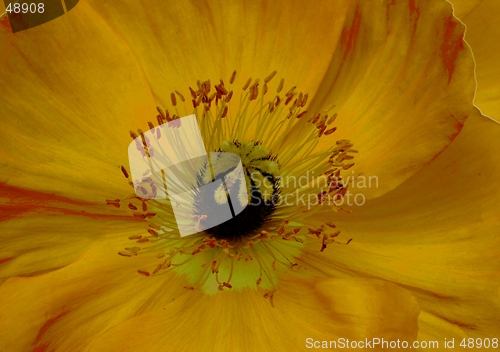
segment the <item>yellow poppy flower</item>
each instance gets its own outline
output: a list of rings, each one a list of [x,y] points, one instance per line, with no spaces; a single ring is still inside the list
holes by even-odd
[[[471,337],[492,343],[498,330],[498,215],[495,211],[500,192],[496,184],[498,157],[492,153],[500,133],[498,124],[480,115],[471,105],[475,89],[472,56],[462,39],[464,30],[446,1],[352,1],[311,4],[300,2],[217,3],[211,1],[137,4],[82,1],[66,15],[36,28],[12,34],[6,19],[2,17],[0,79],[5,90],[0,94],[4,115],[0,153],[2,164],[0,287],[0,345],[3,350],[37,351],[198,350],[301,350],[344,339],[360,343],[368,340],[438,342],[440,350],[453,339],[455,346]],[[315,204],[278,204],[248,219],[180,239],[169,203],[137,197],[127,181],[129,130],[158,128],[149,121],[167,122],[195,112],[207,150],[239,154],[246,170],[268,170],[244,179],[265,204],[274,196],[281,199],[297,191],[317,196]],[[319,185],[297,186],[284,182],[273,188],[273,182],[306,176],[310,173],[358,178],[325,192]],[[343,200],[348,191],[364,200],[362,206],[322,202],[327,195]],[[376,187],[356,187],[365,175],[377,178]]]

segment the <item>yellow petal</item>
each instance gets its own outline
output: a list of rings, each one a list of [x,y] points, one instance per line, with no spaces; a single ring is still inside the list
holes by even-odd
[[[318,93],[311,110],[321,110],[336,104],[343,132],[336,137],[352,139],[361,152],[357,164],[358,172],[378,174],[381,187],[371,191],[376,196],[396,186],[444,148],[455,135],[467,115],[473,83],[468,74],[472,66],[461,40],[461,28],[450,17],[450,7],[443,3],[398,2],[387,7],[363,2],[333,2],[320,6],[309,6],[301,1],[223,5],[211,1],[202,5],[156,3],[145,6],[120,3],[120,12],[112,3],[92,2],[93,11],[85,2],[59,19],[16,36],[5,34],[4,44],[13,43],[3,58],[8,68],[14,61],[19,69],[4,71],[5,79],[17,79],[25,90],[27,78],[38,89],[28,93],[32,101],[44,100],[41,109],[28,109],[30,102],[17,99],[13,90],[7,94],[13,129],[6,138],[8,147],[1,153],[10,164],[9,183],[18,185],[27,182],[26,170],[37,177],[31,186],[65,194],[72,188],[82,198],[91,197],[81,189],[96,189],[99,196],[120,193],[119,175],[113,173],[120,164],[126,164],[124,132],[135,126],[145,126],[145,121],[156,115],[148,89],[151,88],[157,104],[166,106],[173,91],[179,90],[188,97],[185,86],[199,78],[228,79],[235,68],[241,83],[249,76],[262,78],[276,68],[287,80],[287,85],[298,85],[305,91]],[[33,123],[35,132],[18,123],[20,116],[35,116],[44,115],[43,123]],[[80,40],[84,33],[103,33],[98,41],[91,41],[89,35]],[[79,41],[79,54],[68,50],[75,41]],[[24,80],[19,78],[21,70],[29,73]],[[73,69],[76,55],[81,69]],[[30,167],[36,163],[43,163],[44,169]],[[36,134],[38,145],[27,136]],[[12,150],[16,147],[22,150],[13,157]],[[94,60],[96,51],[103,56]],[[42,66],[31,62],[48,62]],[[103,181],[94,180],[97,174]],[[407,26],[409,18],[414,25]]]
[[[120,170],[120,165],[128,165],[127,148],[131,140],[127,133],[131,129],[147,126],[145,121],[156,118],[155,104],[140,67],[129,48],[89,6],[83,2],[67,14],[40,26],[13,34],[6,28],[0,26],[0,70],[2,118],[0,157],[1,176],[0,181],[14,186],[45,191],[59,195],[101,203],[106,198],[119,198],[131,192]]]
[[[269,350],[282,351],[301,350],[323,341],[337,341],[341,338],[359,341],[374,337],[392,339],[412,340],[416,338],[418,309],[415,299],[405,291],[392,284],[373,280],[356,279],[292,281],[287,282],[274,294],[273,301],[274,307],[258,293],[248,291],[240,293],[229,292],[213,296],[185,295],[167,306],[163,310],[135,317],[121,324],[102,335],[91,350],[100,351],[115,351],[127,348],[133,351],[162,351],[166,349],[200,351],[216,349],[222,351],[244,351]]]
[[[57,269],[72,263],[77,260],[86,252],[93,242],[100,241],[111,233],[115,237],[124,241],[124,247],[131,245],[126,242],[128,236],[147,233],[142,222],[131,220],[131,217],[105,216],[98,214],[87,216],[67,209],[63,210],[55,208],[39,213],[39,209],[24,213],[18,217],[14,217],[8,220],[0,222],[0,231],[2,238],[2,247],[0,253],[0,280],[15,276],[28,276],[39,275],[45,272]],[[115,251],[112,255],[117,255]]]
[[[466,25],[467,29],[465,39],[471,46],[476,64],[477,91],[474,99],[475,105],[479,107],[483,113],[499,121],[500,119],[500,89],[498,83],[500,80],[500,69],[498,63],[500,59],[500,47],[498,44],[498,39],[500,35],[500,28],[498,25],[498,18],[500,15],[500,2],[493,0],[451,0],[456,16]]]
[[[45,350],[78,351],[85,350],[102,332],[135,315],[159,309],[175,299],[190,291],[183,289],[183,280],[174,280],[175,274],[171,273],[155,278],[147,277],[138,274],[137,270],[150,265],[152,259],[145,256],[125,258],[116,253],[123,248],[126,237],[135,232],[130,230],[121,233],[120,237],[115,234],[102,236],[99,243],[91,247],[74,263],[58,270],[34,277],[16,277],[8,279],[0,287],[0,307],[2,319],[0,319],[0,349],[4,351]],[[112,226],[103,226],[102,231],[109,230]]]
[[[350,2],[335,2],[316,7],[308,6],[306,11],[302,11],[303,4],[294,3],[286,8],[295,7],[296,11],[276,11],[280,3],[262,5],[258,2],[248,8],[242,5],[221,6],[216,2],[207,2],[204,6],[184,4],[172,5],[150,4],[145,8],[131,4],[117,16],[112,4],[99,2],[92,3],[125,38],[135,50],[145,69],[158,100],[164,106],[171,105],[168,98],[175,89],[179,89],[178,82],[192,82],[201,77],[228,79],[234,66],[243,78],[265,75],[275,63],[280,73],[300,84],[300,88],[317,93],[309,110],[315,111],[336,105],[332,112],[339,111],[339,132],[334,137],[352,139],[361,152],[356,161],[356,172],[376,174],[381,180],[379,188],[370,190],[371,196],[379,195],[395,187],[443,150],[457,134],[470,111],[474,88],[472,58],[462,41],[463,27],[452,18],[450,5],[444,2],[401,2],[386,7],[383,3]],[[247,36],[246,27],[243,31],[243,41],[230,30],[231,23],[246,23],[250,29],[259,20],[265,22],[265,34]],[[303,60],[303,52],[314,52],[314,68],[310,67],[310,59]],[[271,17],[280,18],[279,22],[266,22],[261,11]],[[299,54],[295,54],[298,44],[311,46]],[[284,60],[282,54],[292,38],[292,46]],[[324,55],[328,56],[330,64],[325,71]],[[293,24],[293,37],[285,35]],[[280,50],[276,50],[276,36],[280,38]],[[310,25],[306,32],[301,29],[303,22]],[[138,18],[142,21],[139,29],[135,24]],[[152,47],[158,55],[149,55]],[[331,145],[334,136],[324,142]],[[300,22],[293,16],[300,13]],[[329,23],[326,28],[318,23]],[[304,133],[299,127],[296,133]],[[247,33],[261,33],[253,30]]]
[[[500,170],[500,155],[496,152],[500,138],[500,125],[477,113],[470,117],[461,133],[446,151],[427,167],[408,180],[395,190],[379,198],[367,202],[364,206],[358,207],[349,215],[330,215],[345,238],[354,238],[348,246],[330,246],[322,255],[310,254],[305,260],[317,263],[318,268],[332,276],[361,275],[389,280],[409,289],[417,298],[422,309],[433,316],[444,325],[452,325],[471,336],[493,336],[499,327],[500,296],[498,290],[500,283],[500,263],[498,259],[500,216],[497,209],[500,201],[500,187],[498,181]]]
[[[349,2],[331,1],[313,6],[302,1],[275,1],[229,2],[211,0],[199,2],[173,2],[156,1],[147,3],[111,1],[107,2],[95,1],[90,2],[95,9],[123,38],[131,47],[143,69],[158,102],[165,107],[170,104],[170,93],[176,90],[189,97],[188,85],[196,89],[196,81],[210,79],[217,84],[220,78],[228,82],[233,70],[237,71],[236,81],[240,88],[250,77],[263,79],[275,70],[279,71],[274,80],[285,77],[285,87],[298,86],[307,92],[314,92],[323,76],[335,48],[334,44],[339,33]]]
[[[359,153],[354,160],[353,174],[376,175],[379,180],[379,187],[363,191],[367,197],[378,196],[394,188],[417,171],[446,148],[459,132],[464,121],[471,112],[474,87],[472,55],[462,40],[464,28],[452,15],[451,5],[443,1],[426,1],[394,1],[390,3],[379,1],[355,1],[346,19],[340,40],[324,79],[309,108],[313,110],[329,107],[338,114],[336,125],[338,129],[330,139],[331,143],[336,139],[350,139]]]

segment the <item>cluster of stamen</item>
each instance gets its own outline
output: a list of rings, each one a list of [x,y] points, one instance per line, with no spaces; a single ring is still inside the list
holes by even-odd
[[[147,221],[148,227],[144,233],[129,237],[135,244],[120,252],[120,256],[130,257],[145,253],[155,253],[160,262],[153,270],[138,270],[139,274],[147,276],[161,274],[170,268],[187,264],[200,255],[211,253],[209,260],[201,262],[201,267],[206,269],[207,275],[213,274],[220,290],[232,288],[233,262],[257,261],[260,267],[260,275],[255,278],[255,285],[259,286],[265,277],[274,287],[274,281],[270,274],[280,264],[296,270],[299,266],[295,259],[280,249],[283,243],[292,242],[299,246],[309,239],[321,240],[321,253],[332,243],[346,244],[352,241],[342,242],[336,240],[340,233],[333,223],[314,224],[303,221],[299,227],[294,217],[303,213],[304,209],[289,211],[288,216],[267,216],[261,230],[249,233],[232,240],[215,236],[208,231],[181,238],[176,228],[175,218],[170,204],[163,204],[153,199],[146,199],[134,194],[123,200],[107,200],[108,205],[120,207],[123,202],[136,218]],[[228,87],[221,78],[218,84],[212,85],[211,81],[197,81],[197,89],[189,88],[191,102],[184,105],[187,116],[186,106],[191,105],[199,119],[201,130],[205,132],[207,150],[219,150],[218,142],[225,140],[238,140],[231,134],[243,133],[249,126],[248,119],[257,119],[257,133],[260,141],[280,141],[281,135],[290,132],[299,120],[315,126],[316,133],[304,137],[305,142],[300,148],[314,149],[308,143],[315,138],[331,135],[337,129],[331,125],[337,117],[337,113],[329,115],[327,111],[310,116],[305,109],[309,95],[296,91],[295,85],[283,95],[284,79],[280,80],[273,98],[267,101],[263,97],[270,93],[269,84],[278,72],[274,71],[263,80],[249,78],[243,86],[238,108],[231,124],[227,121],[232,112],[229,104],[236,94],[232,86],[236,79],[236,70],[230,77]],[[328,150],[327,158],[311,157],[295,167],[298,172],[314,167],[328,159],[322,171],[330,187],[317,193],[320,205],[327,196],[339,199],[345,196],[348,187],[340,182],[342,172],[352,167],[353,153],[357,152],[349,140],[340,140]],[[179,102],[186,103],[184,95],[177,90],[170,94],[171,110],[158,108],[157,122],[158,126],[178,119],[184,115],[178,112]],[[147,143],[142,130],[129,133],[136,142],[141,137],[143,149],[149,158]],[[229,274],[224,278],[219,277],[220,266],[228,260],[231,264]],[[282,162],[289,163],[294,156],[294,150],[284,152],[279,156]],[[255,104],[253,113],[248,113],[250,104],[258,99],[260,94],[261,102]],[[120,170],[133,186],[129,173],[123,165]],[[264,261],[261,252],[272,259],[271,263]],[[147,122],[150,129],[156,128],[152,122]],[[266,291],[266,296],[272,298],[272,291]],[[193,285],[185,285],[189,289],[194,289]],[[346,211],[338,206],[337,210]],[[318,207],[309,210],[317,211]],[[275,115],[283,117],[278,119]]]

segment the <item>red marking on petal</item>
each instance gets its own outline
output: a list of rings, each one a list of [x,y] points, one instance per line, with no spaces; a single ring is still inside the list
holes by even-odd
[[[390,8],[391,6],[395,5],[395,1],[397,0],[391,0],[391,1],[387,3],[386,8],[386,20],[387,24],[389,22]]]
[[[58,315],[52,318],[47,320],[44,325],[40,328],[39,332],[32,345],[36,345],[40,341],[43,336],[50,328],[52,326],[59,320],[67,314],[70,312],[68,311],[66,312],[62,312]]]
[[[415,33],[417,25],[420,15],[420,10],[416,5],[415,0],[409,0],[410,18],[413,24],[413,33]]]
[[[28,190],[8,185],[5,183],[0,183],[0,189],[2,196],[7,199],[0,204],[0,222],[13,218],[22,216],[23,213],[33,212],[40,213],[60,213],[68,215],[87,216],[91,218],[124,219],[131,217],[125,216],[106,214],[92,213],[82,209],[90,209],[96,206],[96,211],[100,211],[99,207],[94,204],[82,201],[73,200],[68,198],[51,194]]]
[[[10,32],[12,32],[12,28],[9,21],[8,16],[4,16],[3,18],[0,18],[0,26],[1,26]]]
[[[345,49],[343,57],[343,60],[353,51],[358,39],[360,30],[361,22],[361,13],[358,7],[355,11],[353,20],[349,27],[345,27],[342,32],[341,37],[341,42]]]
[[[448,82],[450,82],[454,72],[457,58],[460,51],[464,50],[463,35],[462,27],[458,27],[458,31],[457,29],[458,23],[454,20],[452,15],[445,20],[444,26],[445,25],[443,37],[443,42],[441,46],[441,51],[440,55],[447,71],[448,71]]]
[[[15,258],[13,257],[10,257],[6,258],[0,259],[0,265],[9,261]]]
[[[457,131],[450,135],[449,134],[448,139],[451,141],[453,141],[460,133],[463,127],[463,123],[459,122],[457,122],[454,126],[456,130]]]
[[[50,341],[48,342],[43,344],[35,347],[32,352],[47,352],[47,350],[51,342]],[[54,351],[54,349],[50,350],[53,351]]]

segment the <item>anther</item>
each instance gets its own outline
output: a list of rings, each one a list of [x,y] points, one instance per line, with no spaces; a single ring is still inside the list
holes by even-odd
[[[288,97],[289,96],[293,95],[294,92],[296,88],[296,86],[293,87],[284,95]]]
[[[334,122],[338,114],[336,113],[331,117],[330,118],[327,123],[330,124]]]
[[[153,236],[157,238],[159,237],[158,231],[157,233],[156,231],[152,229],[148,229],[148,233],[149,233]]]
[[[131,138],[135,140],[138,136],[137,134],[132,131],[129,132],[129,133],[131,137]]]
[[[306,105],[308,98],[308,94],[305,94],[303,97],[303,98],[300,104],[300,107],[304,107]]]
[[[251,101],[256,99],[258,96],[259,91],[258,88],[258,84],[256,83],[250,87],[250,99]]]
[[[189,86],[190,93],[193,99],[196,99],[197,97],[197,96],[194,90],[190,87]]]
[[[304,116],[307,112],[308,111],[304,111],[300,113],[297,115],[297,117],[298,119]]]
[[[230,84],[233,84],[235,80],[236,74],[238,72],[234,71],[231,76],[230,80],[229,81]]]
[[[116,207],[120,207],[120,199],[116,199],[112,200],[106,199],[107,206],[108,205],[112,205]]]
[[[171,93],[171,101],[173,106],[176,106],[177,103],[176,98],[174,93]]]
[[[277,93],[280,93],[284,85],[284,79],[283,77],[280,81],[280,82],[277,89]]]
[[[121,166],[121,170],[123,174],[125,177],[126,178],[128,179],[129,177],[129,175],[125,167],[123,166]]]
[[[293,94],[289,96],[288,97],[285,102],[285,105],[288,105],[289,102],[290,104],[290,102],[293,98]]]
[[[328,135],[329,135],[335,132],[337,128],[335,127],[332,128],[324,132],[326,133],[323,134]]]
[[[185,98],[184,97],[179,91],[175,90],[175,93],[178,95],[182,102],[185,102]]]
[[[320,138],[323,134],[327,126],[326,125],[326,124],[322,126],[319,131],[318,135]]]
[[[165,114],[159,107],[155,107],[157,108],[157,110],[162,118],[165,119]]]
[[[249,78],[245,84],[242,88],[244,91],[247,89],[251,82],[252,78]]]
[[[276,69],[275,71],[274,71],[265,78],[264,81],[266,83],[270,82],[272,79],[277,73]]]
[[[228,93],[228,92],[223,85],[224,84],[219,84],[221,85],[215,85],[216,90],[218,94],[217,96],[219,97],[225,95],[229,94]]]

